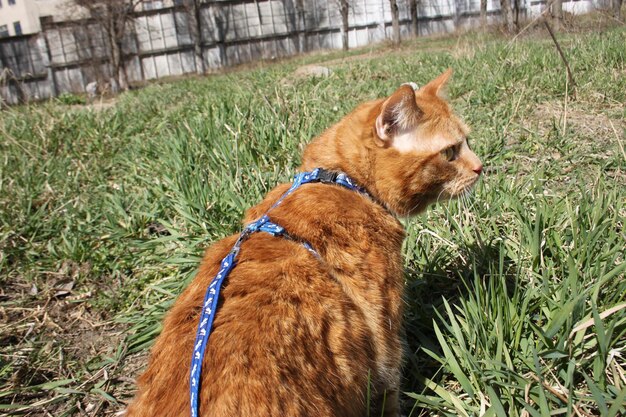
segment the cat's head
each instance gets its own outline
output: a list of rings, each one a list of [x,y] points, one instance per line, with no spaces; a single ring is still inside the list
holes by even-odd
[[[468,127],[454,114],[441,93],[452,73],[450,69],[421,88],[414,89],[415,85],[404,84],[369,112],[368,123],[372,124],[368,147],[373,157],[373,175],[371,179],[378,195],[392,210],[401,215],[412,215],[423,211],[429,204],[446,199],[457,197],[469,191],[479,178],[482,171],[482,163],[468,145]]]
[[[452,111],[442,94],[452,71],[448,70],[421,88],[415,90],[414,85],[402,85],[389,97],[362,104],[335,125],[320,135],[305,149],[301,169],[305,171],[318,167],[345,172],[394,212],[402,216],[417,214],[435,202],[459,196],[469,191],[479,178],[482,170],[481,162],[468,145],[467,138],[469,129]]]

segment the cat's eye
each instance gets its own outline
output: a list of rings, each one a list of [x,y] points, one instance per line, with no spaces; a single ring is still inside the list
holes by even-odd
[[[456,159],[457,155],[457,147],[455,146],[451,146],[441,151],[442,155],[446,160],[450,162]]]

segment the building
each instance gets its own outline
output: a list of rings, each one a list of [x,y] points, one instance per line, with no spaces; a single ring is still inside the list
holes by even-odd
[[[143,0],[140,5],[141,9],[145,11],[148,10],[156,10],[168,7],[177,6],[182,5],[184,0]]]
[[[72,14],[72,7],[68,5],[72,0],[0,0],[0,37],[16,36],[36,33],[41,30],[40,17],[51,16],[56,21],[63,20]]]
[[[79,8],[72,4],[72,0],[0,0],[0,37],[16,36],[37,33],[41,31],[40,17],[52,17],[52,21],[65,21],[85,17],[85,12]],[[155,10],[182,4],[183,0],[143,0],[140,5],[139,10]]]

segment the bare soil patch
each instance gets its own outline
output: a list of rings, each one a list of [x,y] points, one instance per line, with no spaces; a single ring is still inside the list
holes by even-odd
[[[90,265],[79,265],[68,262],[58,271],[47,274],[46,279],[33,284],[21,279],[14,280],[0,289],[0,385],[4,386],[0,398],[2,403],[11,403],[14,407],[9,412],[16,415],[39,416],[81,415],[96,416],[115,414],[125,407],[124,401],[130,397],[134,389],[134,377],[145,363],[145,354],[127,356],[125,344],[126,325],[118,323],[104,311],[91,306],[95,288],[94,284],[82,285],[79,275],[88,269]]]

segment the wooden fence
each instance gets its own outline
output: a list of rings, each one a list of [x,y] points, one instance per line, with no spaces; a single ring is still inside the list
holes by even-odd
[[[321,49],[342,48],[341,17],[337,0],[212,0],[201,4],[200,15],[201,37],[201,55],[207,71],[261,59],[273,59]],[[0,98],[6,103],[11,104],[54,97],[64,93],[84,93],[87,85],[95,81],[102,85],[112,78],[112,67],[108,59],[109,45],[103,30],[96,21],[83,20],[57,23],[42,21],[42,32],[31,35],[0,39]],[[182,6],[135,12],[123,43],[122,60],[130,84],[137,84],[150,80],[198,72],[189,16]],[[419,36],[447,32],[479,21],[480,0],[421,0],[418,4],[418,20]],[[357,47],[391,38],[391,12],[388,0],[352,0],[349,18],[349,47]],[[410,20],[408,0],[398,0],[401,34],[404,38],[409,35]],[[521,15],[541,10],[544,6],[538,0],[519,0]],[[490,20],[499,16],[499,1],[487,0]],[[565,10],[575,4],[591,4],[588,0],[571,0],[563,5]]]

